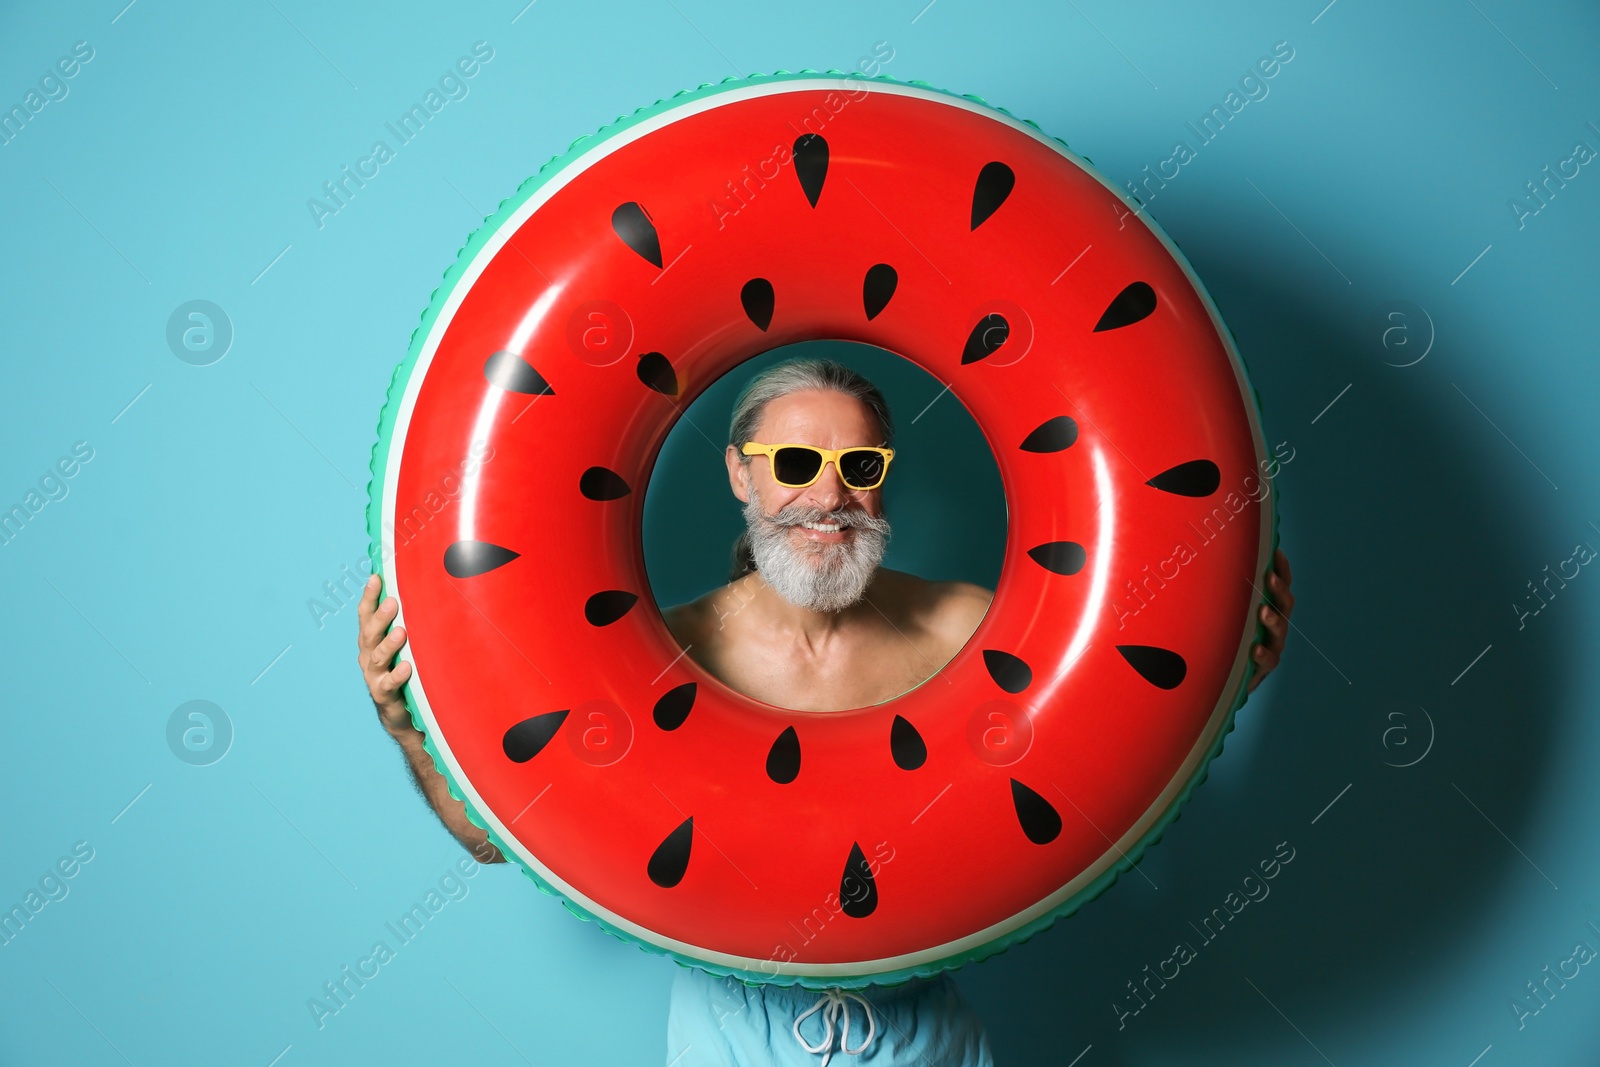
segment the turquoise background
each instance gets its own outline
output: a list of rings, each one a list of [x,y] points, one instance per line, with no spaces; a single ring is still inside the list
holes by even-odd
[[[6,825],[0,855],[0,907],[20,902],[78,841],[94,853],[0,953],[0,1064],[662,1063],[670,962],[611,939],[502,866],[444,886],[459,894],[320,1030],[306,1006],[464,855],[423,805],[374,719],[354,662],[354,607],[317,621],[306,602],[363,560],[365,468],[384,391],[431,291],[474,225],[570,140],[685,86],[774,68],[852,68],[886,41],[885,74],[978,95],[1064,138],[1117,181],[1140,179],[1186,139],[1197,151],[1147,206],[1194,264],[1236,335],[1263,401],[1269,441],[1294,448],[1276,484],[1299,604],[1285,664],[1244,708],[1206,784],[1138,870],[1072,920],[957,977],[1006,1064],[1587,1064],[1600,1046],[1600,979],[1589,965],[1539,1002],[1527,990],[1583,943],[1600,950],[1596,692],[1594,579],[1586,570],[1537,602],[1527,587],[1600,538],[1593,414],[1600,400],[1592,306],[1600,216],[1593,165],[1533,201],[1524,185],[1600,138],[1596,13],[1588,6],[1478,0],[1440,5],[893,2],[758,6],[702,1],[330,7],[293,0],[231,6],[116,1],[15,7],[0,13],[0,107],[9,109],[80,39],[95,55],[0,153],[0,510],[18,503],[80,440],[94,453],[0,554]],[[305,205],[480,39],[495,58],[322,229]],[[165,334],[172,311],[194,298],[221,305],[236,333],[225,357],[206,367],[176,359]],[[222,760],[194,767],[169,748],[168,720],[193,699],[221,706],[234,734]],[[1189,129],[1281,40],[1295,55],[1209,144]],[[1295,857],[1212,944],[1191,931],[1281,841]],[[1127,987],[1186,938],[1199,954],[1135,1016]]]

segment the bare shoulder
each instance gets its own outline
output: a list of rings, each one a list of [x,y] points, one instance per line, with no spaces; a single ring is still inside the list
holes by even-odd
[[[962,581],[933,582],[933,623],[936,628],[963,643],[974,632],[988,610],[993,598],[992,591],[974,583]]]
[[[716,591],[712,591],[695,600],[667,608],[662,613],[664,621],[675,640],[682,646],[686,646],[697,643],[706,626],[706,621],[710,616],[710,601]]]
[[[993,596],[992,591],[974,583],[962,581],[930,581],[909,573],[882,568],[879,572],[877,583],[887,599],[901,606],[904,612],[923,628],[962,644],[972,634],[987,611]]]
[[[751,577],[743,579],[711,589],[694,600],[668,608],[662,613],[669,630],[681,646],[698,645],[704,646],[712,642],[713,636],[724,627],[727,618],[736,614],[756,593]]]

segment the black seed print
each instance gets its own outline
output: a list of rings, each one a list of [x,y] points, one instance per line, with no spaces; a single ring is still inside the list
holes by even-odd
[[[1220,483],[1220,471],[1217,465],[1209,460],[1199,459],[1177,465],[1149,479],[1145,484],[1165,492],[1192,497],[1204,497],[1216,491]]]
[[[916,770],[923,765],[927,757],[926,743],[911,722],[897,714],[892,723],[890,739],[891,752],[896,765],[904,770]]]
[[[535,395],[552,395],[554,390],[540,373],[521,357],[510,351],[499,351],[490,356],[484,366],[485,377],[492,384],[506,391]]]
[[[1110,304],[1095,327],[1094,333],[1121,328],[1137,322],[1147,317],[1157,308],[1157,298],[1152,286],[1142,281],[1137,281],[1127,286]]]
[[[801,760],[801,751],[796,730],[791,725],[777,737],[770,748],[766,763],[766,772],[770,779],[779,784],[790,784],[799,775]]]
[[[632,490],[625,480],[615,472],[603,466],[592,466],[585,470],[580,477],[580,492],[586,498],[597,501],[606,501],[618,499],[629,494]]]
[[[1075,420],[1068,416],[1060,415],[1046,421],[1031,431],[1019,446],[1021,450],[1037,453],[1051,453],[1064,450],[1076,442],[1078,435],[1078,428]]]
[[[1008,652],[992,649],[983,649],[983,656],[985,665],[995,682],[1006,692],[1014,694],[1022,692],[1031,684],[1032,672],[1028,664],[1018,657]]]
[[[456,578],[469,578],[483,574],[502,566],[519,557],[519,552],[487,542],[477,541],[458,541],[447,547],[444,557],[444,566],[449,575]]]
[[[997,161],[986,164],[979,173],[974,189],[971,214],[971,230],[975,230],[997,210],[1009,196],[1015,184],[1015,175],[1011,168],[1003,163]]]
[[[1009,324],[1004,317],[996,313],[991,313],[980,319],[973,329],[966,343],[960,362],[964,365],[983,360],[989,357],[1005,343],[1009,336]]]
[[[762,278],[754,278],[747,282],[741,290],[741,302],[747,315],[756,326],[763,331],[767,330],[772,320],[775,306],[775,294],[771,282]]]
[[[853,918],[866,918],[875,911],[878,901],[878,894],[873,873],[859,844],[854,843],[841,878],[839,898],[843,912]]]
[[[658,234],[655,227],[642,207],[636,202],[627,202],[617,207],[612,214],[612,227],[627,246],[659,269],[663,263]]]
[[[869,321],[876,317],[889,303],[897,289],[898,275],[894,268],[888,264],[880,263],[870,267],[865,277],[863,287],[863,301],[866,317]]]
[[[559,710],[534,716],[517,723],[507,730],[503,738],[503,751],[508,758],[517,763],[523,763],[532,759],[548,744],[569,714],[569,710]]]
[[[674,396],[678,391],[678,383],[675,372],[671,364],[664,355],[658,352],[650,352],[639,355],[636,370],[640,381],[647,386],[665,395]]]
[[[1011,788],[1014,807],[1022,830],[1031,842],[1040,845],[1048,844],[1059,835],[1062,825],[1059,814],[1045,798],[1016,779],[1011,779]]]
[[[1055,541],[1038,545],[1028,550],[1028,555],[1038,564],[1048,570],[1061,575],[1073,575],[1079,572],[1086,562],[1086,552],[1081,544],[1069,541]]]
[[[693,817],[691,816],[670,833],[656,849],[648,861],[647,872],[652,882],[663,888],[671,888],[677,885],[684,877],[690,857],[693,834]]]
[[[1153,685],[1166,690],[1174,689],[1185,679],[1187,667],[1183,657],[1177,653],[1161,647],[1137,645],[1118,645],[1117,650],[1137,672]]]
[[[795,172],[804,193],[812,207],[816,207],[824,186],[828,167],[829,151],[827,143],[820,135],[807,133],[797,139],[793,147]]]
[[[587,599],[584,610],[587,621],[597,627],[609,625],[624,616],[638,600],[638,594],[622,590],[607,590],[593,594]]]
[[[675,687],[658,699],[654,708],[653,717],[657,726],[664,731],[674,731],[685,722],[693,706],[697,690],[697,682],[688,682]]]

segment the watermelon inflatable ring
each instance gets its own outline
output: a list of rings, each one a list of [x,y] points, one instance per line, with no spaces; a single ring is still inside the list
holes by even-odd
[[[1253,489],[1272,468],[1246,371],[1217,310],[1174,243],[1066,144],[976,99],[892,80],[803,71],[708,84],[659,102],[570,145],[486,219],[445,274],[393,379],[373,458],[368,521],[373,551],[409,636],[407,704],[433,758],[474,821],[543,888],[615,935],[719,975],[816,988],[894,984],[983,958],[1039,931],[1100,893],[1161,836],[1220,749],[1255,667],[1247,652],[1265,631],[1255,616],[1276,542],[1276,514]],[[880,705],[830,713],[796,712],[755,701],[719,683],[677,647],[649,593],[641,543],[643,492],[665,435],[704,387],[748,358],[782,345],[823,337],[868,343],[920,364],[965,404],[994,450],[1008,505],[1006,553],[991,608],[962,652],[922,686]]]

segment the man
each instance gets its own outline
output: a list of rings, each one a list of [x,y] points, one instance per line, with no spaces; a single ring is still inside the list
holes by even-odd
[[[804,711],[834,711],[883,703],[921,684],[949,662],[976,629],[992,599],[992,592],[967,582],[932,582],[880,566],[891,528],[883,515],[881,485],[893,460],[866,450],[825,461],[819,454],[745,454],[748,445],[802,444],[831,450],[887,446],[893,427],[886,403],[872,384],[839,363],[825,360],[793,360],[775,365],[749,382],[735,404],[725,460],[731,491],[742,502],[747,529],[736,545],[731,582],[663,615],[675,638],[702,667],[732,688],[770,704]]]
[[[751,379],[736,402],[725,459],[730,488],[743,507],[747,530],[735,546],[730,582],[664,614],[669,629],[690,657],[729,687],[773,705],[819,713],[887,702],[932,677],[962,649],[989,607],[993,593],[969,582],[931,582],[880,566],[890,530],[880,493],[892,459],[892,418],[880,392],[866,379],[834,361],[802,359],[777,364]],[[677,1067],[710,1064],[818,1063],[814,1057],[865,1055],[881,1067],[904,1063],[992,1067],[984,1029],[948,976],[846,994],[744,984],[686,967],[675,978],[669,1015],[667,1058]],[[403,627],[385,633],[397,610],[392,598],[377,606],[378,582],[370,579],[360,606],[361,665],[384,725],[400,744],[422,791],[448,828],[483,862],[504,861],[483,830],[473,827],[431,763],[399,693],[410,674],[409,662],[389,668],[404,640]],[[1267,586],[1283,610],[1261,609],[1269,640],[1253,650],[1258,669],[1251,688],[1279,663],[1293,605],[1288,562],[1280,551]]]

